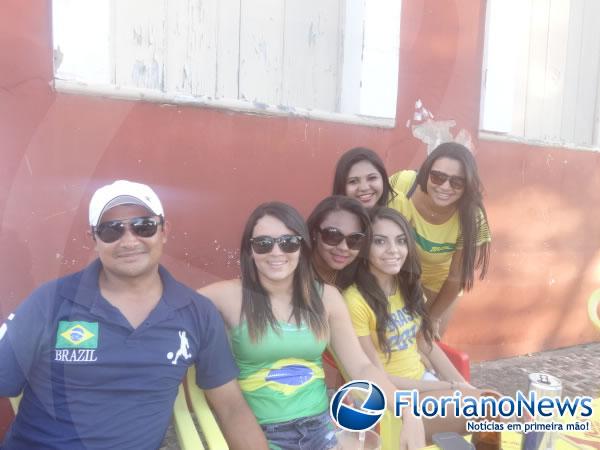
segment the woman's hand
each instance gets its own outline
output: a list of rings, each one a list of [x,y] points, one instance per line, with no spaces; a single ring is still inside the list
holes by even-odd
[[[437,317],[431,317],[432,330],[433,340],[437,341],[441,340],[441,331],[440,333],[441,327],[442,319]]]
[[[421,419],[414,416],[410,408],[404,408],[402,417],[403,425],[400,440],[400,450],[418,450],[426,446],[425,437],[425,432],[423,423]]]
[[[479,390],[468,382],[463,379],[455,379],[453,380],[449,380],[444,382],[449,384],[449,385],[448,389],[452,391],[461,390],[461,391],[470,390]]]
[[[462,382],[457,382],[456,385],[457,386],[459,390],[463,391],[468,390],[473,390],[477,391],[478,389],[471,384],[465,381],[464,382],[460,381]]]

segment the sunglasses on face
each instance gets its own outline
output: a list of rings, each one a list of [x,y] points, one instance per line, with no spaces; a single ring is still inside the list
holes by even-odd
[[[251,238],[250,241],[253,251],[257,254],[265,254],[271,252],[273,249],[275,244],[277,244],[282,252],[287,253],[293,253],[299,250],[301,246],[302,237],[297,235],[283,235],[276,238],[269,236],[259,236]]]
[[[332,246],[336,246],[340,244],[345,239],[347,247],[351,250],[359,250],[361,247],[366,236],[364,233],[358,232],[345,235],[338,229],[334,227],[329,227],[325,228],[319,229],[322,241],[326,244]]]
[[[163,219],[154,217],[139,217],[125,220],[117,220],[104,222],[95,227],[91,227],[93,232],[103,243],[113,243],[120,239],[124,235],[127,225],[135,236],[143,238],[149,238],[155,235],[159,226],[163,224]]]
[[[460,190],[464,189],[466,181],[464,177],[449,175],[443,172],[431,170],[429,176],[431,182],[436,185],[443,185],[448,179],[450,185],[453,189]]]

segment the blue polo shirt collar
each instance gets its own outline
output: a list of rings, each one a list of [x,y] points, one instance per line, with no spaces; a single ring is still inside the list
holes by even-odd
[[[102,265],[101,260],[97,259],[75,276],[67,277],[67,281],[61,288],[61,296],[78,304],[86,307],[92,311],[101,299],[105,301],[100,292],[98,280]],[[186,306],[193,301],[192,297],[193,291],[175,280],[171,275],[164,267],[159,265],[159,272],[163,285],[163,294],[157,307],[164,313],[167,310],[175,310]]]

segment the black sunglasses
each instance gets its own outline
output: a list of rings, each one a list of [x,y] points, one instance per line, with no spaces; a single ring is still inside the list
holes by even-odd
[[[366,234],[361,232],[357,232],[345,235],[338,229],[334,227],[328,227],[319,229],[321,236],[322,241],[326,244],[332,246],[337,246],[345,239],[347,247],[351,250],[359,250],[361,247],[365,238],[366,238]]]
[[[132,233],[138,237],[147,238],[151,237],[155,235],[159,226],[163,224],[163,217],[138,217],[125,220],[117,220],[104,222],[92,228],[92,232],[104,243],[112,243],[118,241],[125,233],[126,227],[128,224]]]
[[[432,170],[429,173],[429,177],[431,182],[436,185],[442,185],[448,180],[451,187],[458,190],[464,189],[466,182],[465,177],[456,176],[452,176],[440,171]]]
[[[271,252],[273,249],[276,243],[282,251],[286,253],[293,253],[299,250],[301,245],[302,237],[297,235],[283,235],[276,238],[269,236],[259,236],[251,238],[250,241],[253,251],[257,254],[265,254]]]

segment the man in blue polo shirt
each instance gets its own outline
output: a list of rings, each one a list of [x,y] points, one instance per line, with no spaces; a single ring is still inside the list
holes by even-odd
[[[219,419],[227,441],[232,448],[266,448],[266,441],[236,382],[238,370],[232,357],[222,319],[210,301],[176,281],[159,263],[168,230],[160,200],[148,186],[121,180],[98,189],[92,198],[89,207],[89,219],[98,259],[81,272],[47,283],[35,291],[0,328],[0,396],[14,396],[23,392],[18,414],[2,447],[8,450],[45,448],[68,449],[155,449],[160,446],[169,422],[178,387],[190,365],[196,365],[198,384],[205,392]]]

